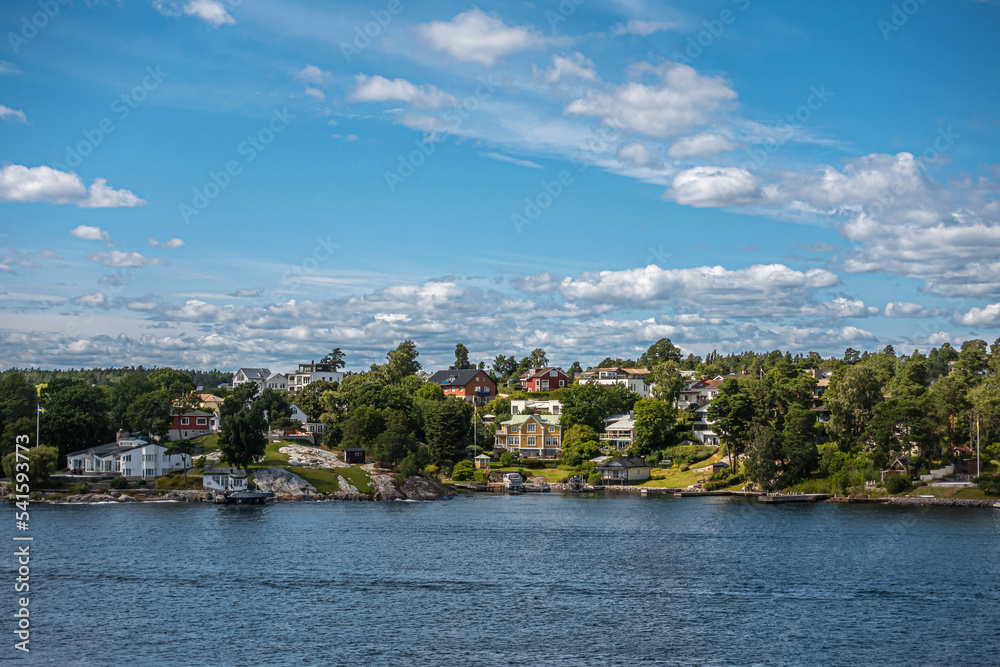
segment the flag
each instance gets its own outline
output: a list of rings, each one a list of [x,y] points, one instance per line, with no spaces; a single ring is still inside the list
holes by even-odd
[[[37,405],[37,412],[41,414],[46,414],[47,412],[47,410],[43,407],[39,405],[38,407]]]

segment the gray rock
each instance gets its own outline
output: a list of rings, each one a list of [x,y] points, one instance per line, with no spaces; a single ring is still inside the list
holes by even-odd
[[[262,491],[269,491],[278,496],[300,497],[317,493],[315,487],[302,478],[284,469],[271,467],[253,471],[254,480],[258,489]]]
[[[397,481],[395,476],[386,474],[372,474],[371,477],[375,500],[391,500],[404,499],[406,496],[397,489]]]
[[[347,480],[342,476],[338,476],[338,490],[334,495],[335,500],[364,500],[369,498],[363,494]]]
[[[408,499],[417,500],[434,500],[443,497],[455,496],[458,493],[444,485],[435,479],[429,479],[419,476],[415,476],[406,479],[401,489],[403,493]]]

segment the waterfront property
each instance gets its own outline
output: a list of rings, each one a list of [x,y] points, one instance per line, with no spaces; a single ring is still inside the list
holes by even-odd
[[[552,367],[531,368],[520,376],[519,380],[522,390],[531,393],[548,391],[564,387],[569,385],[569,381],[568,377],[561,369]]]
[[[602,447],[622,451],[628,450],[633,445],[635,424],[634,418],[630,415],[625,415],[607,424],[604,432],[599,435]]]
[[[472,403],[477,406],[484,405],[497,396],[496,382],[483,370],[473,369],[456,370],[451,369],[436,372],[425,380],[425,382],[440,385],[446,397],[453,396]]]
[[[520,414],[501,424],[501,428],[496,431],[495,442],[495,451],[504,451],[516,452],[525,458],[555,458],[561,456],[561,434],[560,415],[546,415]]]
[[[215,412],[211,413],[197,410],[193,410],[172,416],[168,434],[171,440],[186,439],[219,432],[221,420],[219,413]]]
[[[486,454],[478,454],[474,459],[475,468],[484,470],[490,468],[491,462],[491,457]]]
[[[208,466],[204,469],[203,478],[203,488],[225,492],[235,492],[247,490],[247,474],[244,470],[234,467],[212,466]]]
[[[116,442],[108,443],[67,454],[67,466],[71,473],[116,473],[121,476],[132,477],[153,478],[181,470],[191,459],[180,455],[168,455],[164,446],[137,438],[127,437],[120,437]]]
[[[625,456],[618,459],[610,459],[597,466],[597,471],[601,476],[604,485],[624,485],[642,482],[650,479],[651,467],[643,458],[629,457]]]
[[[343,458],[346,463],[355,464],[364,464],[366,459],[366,449],[362,448],[345,448],[343,451]]]

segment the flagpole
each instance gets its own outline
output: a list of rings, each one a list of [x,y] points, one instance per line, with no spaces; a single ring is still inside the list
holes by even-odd
[[[35,447],[39,446],[40,422],[41,406],[36,405],[36,442]]]

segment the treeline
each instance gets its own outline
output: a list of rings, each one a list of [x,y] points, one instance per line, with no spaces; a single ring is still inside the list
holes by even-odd
[[[79,380],[93,385],[112,386],[123,377],[136,373],[149,376],[162,368],[147,368],[140,366],[130,366],[88,369],[49,370],[29,368],[24,369],[12,368],[0,373],[0,379],[10,374],[19,374],[30,384],[46,384],[57,379]],[[207,390],[230,382],[234,374],[214,369],[210,371],[188,369],[179,369],[174,372],[185,374],[194,387],[203,387]]]

